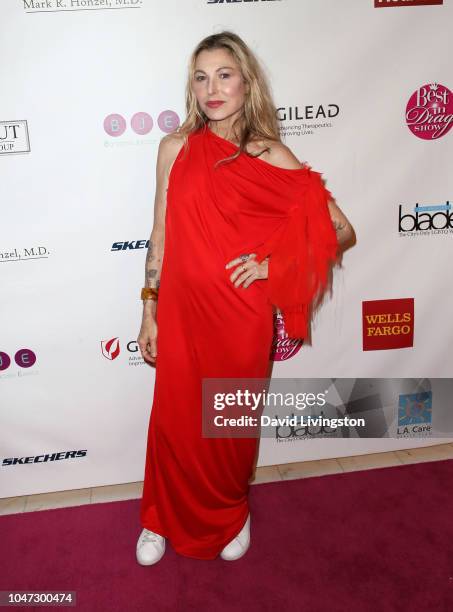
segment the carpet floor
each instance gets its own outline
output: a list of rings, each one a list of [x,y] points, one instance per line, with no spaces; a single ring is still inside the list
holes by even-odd
[[[139,521],[139,499],[0,516],[0,541],[1,545],[0,590],[76,591],[78,611],[140,612],[145,611],[231,611],[384,612],[453,612],[453,459],[414,464],[254,485],[250,487],[251,545],[245,556],[236,561],[223,561],[220,557],[212,561],[196,560],[176,554],[168,541],[164,558],[154,566],[142,567],[135,560],[135,547],[141,528]]]

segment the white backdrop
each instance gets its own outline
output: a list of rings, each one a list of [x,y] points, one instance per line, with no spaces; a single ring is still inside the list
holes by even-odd
[[[159,140],[184,120],[184,90],[189,54],[202,37],[229,28],[244,38],[264,65],[271,82],[284,140],[299,158],[323,174],[329,188],[355,228],[358,243],[344,255],[343,269],[335,271],[334,296],[318,314],[313,330],[313,347],[299,346],[288,359],[276,358],[272,377],[452,377],[452,307],[449,267],[452,257],[452,229],[444,233],[398,232],[398,209],[410,213],[416,205],[445,205],[453,192],[451,122],[437,138],[423,138],[407,125],[406,112],[414,92],[439,91],[439,112],[446,122],[452,109],[451,34],[453,7],[449,0],[438,6],[374,6],[374,0],[295,0],[239,2],[128,0],[43,2],[2,0],[0,8],[0,134],[1,208],[0,259],[1,290],[0,373],[0,497],[137,481],[143,479],[147,429],[152,400],[155,369],[142,361],[135,341],[140,329],[146,243],[152,228],[156,157]],[[271,439],[262,440],[258,465],[356,454],[444,442],[442,438],[314,440],[279,445]],[[414,337],[410,345],[363,348],[363,302],[413,298],[414,314],[409,323]],[[379,306],[379,312],[392,312],[393,302]]]

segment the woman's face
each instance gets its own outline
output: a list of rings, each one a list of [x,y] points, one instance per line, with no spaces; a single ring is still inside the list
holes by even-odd
[[[202,111],[213,121],[229,120],[225,123],[230,124],[244,104],[247,87],[237,63],[227,49],[216,49],[214,50],[204,50],[199,53],[196,61],[194,75],[192,83],[192,89]],[[222,102],[221,104],[209,106],[209,102]]]

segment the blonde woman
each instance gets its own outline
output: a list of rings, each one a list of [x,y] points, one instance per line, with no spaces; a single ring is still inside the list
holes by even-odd
[[[248,491],[257,449],[257,438],[209,437],[202,436],[202,378],[267,378],[273,333],[273,307],[280,308],[289,337],[305,338],[310,317],[327,287],[330,270],[337,259],[340,246],[352,237],[353,229],[324,186],[319,174],[300,162],[280,140],[275,106],[262,70],[254,54],[237,34],[226,31],[206,37],[199,43],[191,56],[186,94],[187,118],[177,131],[162,138],[158,152],[154,221],[146,261],[143,318],[138,341],[143,358],[157,367],[149,428],[141,516],[142,530],[136,546],[137,561],[144,566],[156,563],[164,555],[167,538],[177,553],[193,558],[235,560],[244,555],[250,544],[250,515]]]

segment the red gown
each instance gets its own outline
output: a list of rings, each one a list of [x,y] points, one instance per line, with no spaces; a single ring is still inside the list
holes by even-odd
[[[203,378],[264,378],[268,376],[270,350],[273,337],[273,305],[279,305],[292,334],[304,334],[309,304],[324,285],[329,264],[335,254],[336,238],[326,205],[328,194],[318,177],[308,166],[294,170],[278,168],[263,160],[242,154],[232,162],[214,168],[214,163],[233,154],[238,148],[205,126],[189,134],[189,151],[181,148],[171,169],[168,186],[164,252],[156,317],[158,329],[155,386],[149,426],[143,494],[140,513],[142,526],[167,537],[177,553],[199,559],[214,559],[242,528],[248,515],[248,490],[257,448],[258,438],[210,438],[202,436],[201,405]],[[255,252],[259,261],[270,253],[269,278],[254,281],[248,288],[235,287],[229,278],[235,268],[225,269],[226,263],[242,254]],[[300,262],[314,256],[315,260],[309,275]],[[318,240],[312,240],[307,228],[315,232]]]

